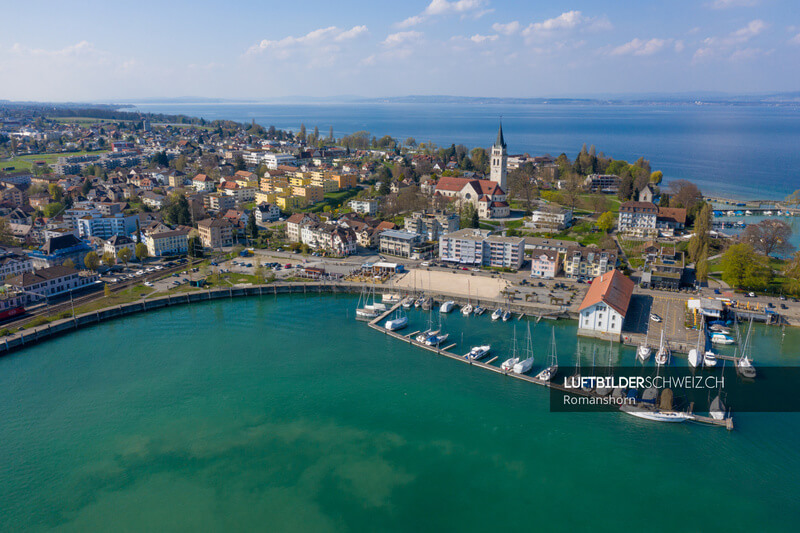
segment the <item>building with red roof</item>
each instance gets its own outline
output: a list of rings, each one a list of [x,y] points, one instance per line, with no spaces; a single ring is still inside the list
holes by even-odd
[[[629,307],[634,287],[634,282],[620,271],[615,269],[593,279],[592,283],[579,308],[579,322],[578,335],[598,337],[619,341],[623,323]]]

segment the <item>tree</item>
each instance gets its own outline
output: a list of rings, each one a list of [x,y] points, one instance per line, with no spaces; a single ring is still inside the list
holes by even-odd
[[[746,243],[738,243],[730,246],[722,256],[720,263],[723,273],[722,277],[725,282],[736,288],[764,289],[771,279],[772,273],[763,256],[756,253],[752,246]]]
[[[76,265],[72,259],[68,259],[63,262],[63,266],[65,267],[74,269]]]
[[[476,209],[473,209],[470,220],[470,227],[476,229],[480,227],[480,224],[478,212]]]
[[[114,265],[116,259],[113,253],[111,252],[104,252],[104,253],[102,257],[102,261],[104,265],[110,267]]]
[[[742,241],[748,243],[757,251],[767,256],[774,254],[787,255],[795,248],[790,242],[792,231],[791,226],[782,220],[772,219],[765,219],[757,224],[751,224],[747,226],[741,236]]]
[[[608,210],[609,206],[609,202],[606,196],[602,194],[594,194],[589,197],[588,202],[592,209],[593,213],[602,213]]]
[[[659,170],[660,171],[655,171],[651,173],[650,178],[650,182],[656,185],[660,184],[662,182],[663,178],[663,172]]]
[[[110,286],[106,283],[105,285],[104,283],[104,296],[107,298],[111,296],[111,290]]]
[[[581,177],[574,173],[569,173],[564,181],[561,193],[561,197],[565,205],[569,206],[573,211],[579,199],[582,188],[582,182]]]
[[[259,229],[256,222],[255,210],[251,210],[251,211],[248,217],[248,221],[246,230],[250,235],[253,240],[257,239],[259,234]]]
[[[412,148],[416,147],[418,145],[417,144],[416,140],[412,137],[408,137],[405,142],[404,144],[409,147]]]
[[[189,204],[184,194],[174,193],[168,197],[166,202],[162,209],[162,213],[165,221],[169,224],[176,225],[191,225],[192,219]]]
[[[63,204],[58,202],[48,203],[45,207],[44,205],[43,213],[46,218],[52,218],[58,215],[64,208]]]
[[[599,217],[596,224],[598,228],[605,233],[609,233],[613,229],[615,222],[615,218],[613,213],[609,211],[606,211]]]
[[[169,159],[165,151],[156,152],[151,160],[154,164],[166,167],[169,166]]]
[[[696,264],[695,272],[697,280],[703,282],[707,281],[709,268],[708,263],[708,244],[705,244],[700,255],[698,260]]]
[[[117,258],[124,263],[127,268],[128,263],[131,259],[132,255],[132,250],[128,247],[122,247],[117,253]]]
[[[300,129],[296,137],[298,141],[305,141],[306,139],[306,129],[305,124],[301,123]]]
[[[255,260],[254,271],[254,275],[259,283],[263,283],[265,271],[263,266],[258,256]]]
[[[147,247],[144,243],[137,243],[135,247],[135,254],[138,260],[142,261],[148,257],[149,253]]]
[[[96,271],[100,263],[100,259],[98,255],[95,251],[89,251],[84,258],[84,264],[89,270]]]
[[[691,209],[697,204],[702,201],[702,194],[699,188],[692,182],[685,180],[676,180],[669,185],[672,192],[670,203],[672,207]]]
[[[246,170],[246,164],[243,158],[242,154],[237,154],[234,159],[234,167],[236,171],[239,171]]]
[[[511,171],[508,175],[508,189],[509,195],[513,198],[524,200],[526,208],[526,214],[530,212],[532,203],[536,193],[536,188],[534,180],[535,170],[531,163],[526,163],[518,168]]]
[[[0,217],[0,245],[10,246],[16,244],[16,239],[13,234],[8,223],[6,218]]]
[[[484,148],[478,147],[470,151],[470,156],[474,167],[478,172],[487,173],[489,170],[489,164],[490,160],[489,156],[487,152]]]

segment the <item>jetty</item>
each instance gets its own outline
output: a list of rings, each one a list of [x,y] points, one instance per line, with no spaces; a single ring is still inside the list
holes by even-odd
[[[459,354],[448,351],[457,345],[453,344],[444,348],[426,345],[415,340],[415,336],[419,331],[406,335],[381,327],[380,323],[396,311],[401,304],[397,303],[379,316],[368,322],[369,327],[399,340],[444,357],[485,370],[537,385],[550,388],[568,394],[585,397],[600,398],[594,391],[587,391],[580,388],[571,388],[561,385],[554,381],[544,381],[535,377],[504,370],[491,364],[498,358],[494,357],[487,362],[477,361]],[[689,415],[689,420],[702,424],[719,427],[726,427],[729,431],[733,429],[733,422],[731,416],[721,421],[708,416],[699,415],[692,413],[693,406],[690,406]]]

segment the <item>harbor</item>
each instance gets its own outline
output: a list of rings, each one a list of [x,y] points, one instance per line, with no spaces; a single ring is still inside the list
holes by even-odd
[[[419,341],[415,338],[422,331],[418,330],[406,334],[391,330],[381,325],[382,322],[402,308],[402,301],[399,301],[367,323],[369,327],[397,339],[441,356],[485,370],[536,385],[557,390],[563,393],[590,398],[599,398],[603,396],[592,390],[569,387],[559,384],[557,380],[543,380],[533,376],[504,369],[493,364],[499,357],[495,356],[487,362],[479,361],[464,355],[459,355],[450,350],[456,347],[458,343],[453,343],[443,347],[436,345],[430,345]],[[688,410],[682,413],[686,420],[706,425],[717,427],[724,427],[729,431],[734,430],[733,419],[730,415],[720,419],[702,415],[693,412],[693,405],[690,405]],[[462,350],[468,350],[467,346],[458,346]],[[522,320],[521,316],[516,320]]]

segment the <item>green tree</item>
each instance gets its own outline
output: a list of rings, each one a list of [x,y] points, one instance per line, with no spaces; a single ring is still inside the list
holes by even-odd
[[[100,263],[100,259],[98,255],[95,251],[89,251],[84,258],[84,263],[86,267],[90,270],[95,271],[98,269]]]
[[[0,245],[10,246],[16,244],[16,239],[13,234],[9,225],[7,219],[0,217]]]
[[[149,253],[147,247],[144,243],[137,243],[135,247],[135,254],[138,260],[142,261],[148,257]]]
[[[127,268],[128,263],[132,257],[132,250],[128,247],[122,247],[117,253],[117,258],[124,263]]]
[[[705,244],[703,248],[699,258],[696,263],[695,271],[697,280],[702,282],[706,282],[708,278],[709,267],[708,262],[708,244]]]
[[[306,129],[305,124],[301,123],[300,129],[296,137],[298,141],[305,141],[306,139]]]
[[[65,267],[74,269],[76,265],[72,259],[68,259],[63,262],[63,266]]]
[[[479,228],[480,224],[478,212],[476,209],[473,209],[472,212],[470,219],[470,227],[473,228]]]
[[[609,211],[606,211],[599,217],[596,224],[598,228],[605,233],[609,233],[613,229],[615,222],[615,218],[613,213]]]
[[[111,295],[112,294],[110,286],[106,283],[105,285],[104,283],[104,296],[108,299]]]
[[[258,239],[259,229],[257,223],[256,224],[255,210],[251,210],[251,211],[248,217],[248,221],[246,231],[250,234],[251,238],[255,240]]]
[[[730,246],[722,256],[720,263],[723,272],[722,279],[734,288],[754,289],[761,290],[768,285],[772,276],[772,271],[767,264],[764,257],[756,253],[752,246],[746,243],[738,243]]]
[[[655,171],[651,173],[650,178],[650,182],[657,185],[660,184],[663,179],[663,172],[659,170],[660,171]]]
[[[102,256],[102,261],[104,265],[110,267],[114,265],[115,263],[115,259],[116,259],[113,253],[109,252],[104,252]]]
[[[189,204],[184,194],[174,193],[167,198],[167,202],[162,209],[162,213],[165,221],[169,224],[176,225],[191,225],[192,219]]]
[[[46,218],[52,218],[58,215],[64,208],[63,204],[58,202],[54,202],[46,205],[43,210],[43,213]]]

